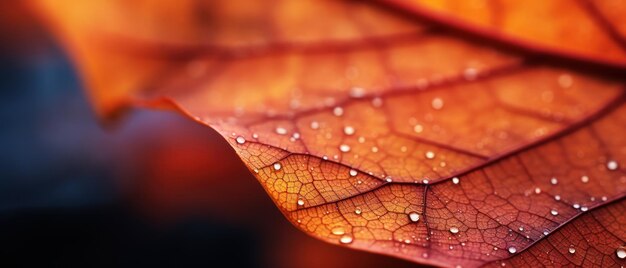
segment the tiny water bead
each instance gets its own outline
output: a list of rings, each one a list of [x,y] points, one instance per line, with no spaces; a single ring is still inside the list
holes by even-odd
[[[310,124],[310,128],[315,130],[319,129],[320,125],[319,122],[315,121],[312,121]]]
[[[343,227],[336,227],[331,230],[331,232],[332,234],[337,235],[341,235],[345,234],[345,231]]]
[[[453,177],[452,180],[453,184],[459,184],[460,183],[460,179],[457,177]]]
[[[429,182],[429,180],[427,179],[423,179],[422,182],[424,184],[428,184]]]
[[[305,204],[304,200],[300,199],[299,200],[298,198],[297,203],[299,206],[303,206]]]
[[[353,135],[355,133],[355,129],[351,126],[345,126],[344,129],[344,134],[349,135]]]
[[[616,161],[612,160],[608,162],[607,162],[606,166],[608,170],[609,170],[613,171],[618,169],[619,168],[619,164]]]
[[[360,215],[362,212],[363,211],[359,208],[356,208],[355,210],[355,214]]]
[[[341,244],[349,244],[353,242],[353,237],[348,235],[343,235],[345,236],[342,236],[339,240]]]
[[[568,250],[568,251],[570,254],[574,254],[576,251],[576,249],[572,246],[570,246]]]
[[[428,159],[434,159],[435,157],[435,153],[431,151],[427,151],[425,154],[425,157]]]
[[[236,138],[236,142],[239,144],[244,144],[246,141],[244,137],[240,136],[239,136]]]
[[[459,231],[460,230],[456,227],[452,227],[449,229],[450,233],[455,234],[457,234]]]
[[[420,215],[416,212],[411,212],[408,214],[410,221],[414,222],[418,222],[420,218]]]
[[[351,150],[350,146],[345,144],[341,144],[339,147],[339,150],[342,152],[346,153],[350,151]]]
[[[413,129],[415,133],[419,133],[423,132],[424,128],[422,125],[418,124],[416,124]]]
[[[620,259],[625,259],[626,257],[626,246],[621,246],[616,249],[616,256]]]
[[[559,195],[555,195],[554,198],[556,201],[560,201],[561,200],[561,196]]]
[[[589,182],[589,177],[585,175],[584,175],[582,176],[581,177],[581,182],[585,183]]]
[[[388,182],[392,182],[393,180],[391,176],[387,176],[386,178],[385,176],[385,181]]]
[[[557,216],[559,214],[558,211],[553,209],[553,211],[552,209],[550,213],[552,214],[550,215]]]
[[[559,184],[558,183],[558,179],[555,177],[554,177],[550,179],[550,183],[553,185]]]
[[[431,103],[433,109],[438,110],[442,109],[444,104],[443,100],[441,98],[437,97],[433,99]]]
[[[352,169],[349,171],[349,175],[352,177],[353,177],[357,176],[358,172],[357,170]]]
[[[284,135],[287,134],[287,130],[285,128],[281,127],[276,127],[275,132],[280,135]]]
[[[282,165],[281,164],[277,162],[278,163],[274,163],[273,166],[273,168],[277,171],[281,169],[282,167]]]
[[[538,187],[537,186],[534,190],[535,194],[540,194],[541,193],[541,189]]]
[[[513,254],[517,252],[517,249],[514,247],[509,247],[508,249],[509,253]]]
[[[580,208],[580,204],[576,203],[575,202],[572,206],[573,208],[578,209]]]
[[[344,111],[342,107],[335,107],[333,110],[333,114],[336,116],[342,116],[344,112]]]

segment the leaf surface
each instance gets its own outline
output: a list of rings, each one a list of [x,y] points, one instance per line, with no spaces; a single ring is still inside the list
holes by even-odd
[[[130,106],[173,108],[218,131],[232,146],[284,214],[300,230],[328,242],[435,265],[472,267],[484,265],[554,263],[566,265],[624,265],[616,253],[626,242],[624,211],[626,150],[623,68],[607,59],[622,60],[618,52],[600,55],[595,47],[555,47],[564,51],[575,50],[586,57],[572,57],[566,53],[538,57],[534,50],[471,37],[396,10],[368,3],[345,1],[277,1],[254,4],[234,1],[158,3],[151,1],[39,1],[37,7],[66,44],[83,73],[94,105],[106,117]],[[546,22],[556,28],[564,26],[555,22]]]
[[[433,22],[443,24],[508,43],[513,43],[536,53],[549,53],[582,58],[593,61],[598,61],[621,66],[626,66],[626,25],[622,17],[626,10],[626,6],[622,0],[599,1],[593,0],[523,1],[501,0],[489,1],[485,0],[475,1],[430,0],[381,0],[392,5],[400,7],[410,13],[416,14]]]

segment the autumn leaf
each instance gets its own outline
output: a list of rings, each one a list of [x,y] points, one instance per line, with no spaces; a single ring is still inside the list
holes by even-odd
[[[503,4],[481,9],[424,2],[394,2],[390,5],[353,1],[214,1],[210,2],[98,1],[40,0],[34,6],[68,48],[83,75],[96,110],[109,119],[130,107],[173,108],[218,131],[231,145],[287,218],[304,232],[327,242],[434,265],[463,267],[513,265],[619,266],[625,264],[626,178],[623,167],[626,162],[626,110],[624,94],[625,52],[613,10],[591,4],[572,7],[564,2]],[[565,22],[580,21],[587,35],[576,35]],[[548,12],[538,16],[528,15],[538,10],[552,10],[560,6],[560,20]],[[594,5],[593,13],[583,8]]]

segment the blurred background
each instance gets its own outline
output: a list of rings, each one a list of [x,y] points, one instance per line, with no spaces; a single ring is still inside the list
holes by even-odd
[[[212,130],[172,113],[152,111],[135,111],[117,126],[104,128],[98,121],[84,95],[80,80],[67,57],[58,45],[18,2],[4,0],[0,5],[0,192],[0,267],[145,267],[375,267],[415,267],[410,263],[392,258],[343,248],[321,242],[297,230],[281,214],[225,141]]]

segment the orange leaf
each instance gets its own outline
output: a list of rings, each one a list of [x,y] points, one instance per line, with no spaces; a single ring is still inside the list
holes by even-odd
[[[626,11],[626,4],[620,0],[611,0],[605,1],[589,0],[525,1],[500,0],[492,1],[408,0],[381,0],[392,5],[400,7],[411,13],[418,14],[422,17],[434,23],[442,24],[500,41],[517,45],[535,53],[549,53],[626,67],[626,25],[623,21],[623,15]]]
[[[38,1],[38,7],[53,24],[81,68],[96,108],[105,116],[130,106],[173,107],[218,131],[229,142],[287,218],[302,231],[328,242],[435,265],[469,267],[510,262],[521,265],[623,265],[625,261],[618,253],[626,239],[624,211],[626,147],[623,48],[615,45],[615,39],[601,38],[605,32],[592,31],[592,39],[554,43],[564,25],[549,19],[543,23],[551,34],[549,39],[531,33],[516,38],[538,43],[539,50],[512,42],[490,41],[408,16],[404,12],[362,2],[312,1],[275,1],[271,3],[222,1],[201,5],[196,0],[173,3],[148,1]],[[506,15],[517,21],[523,9],[517,8]],[[566,18],[579,19],[577,11],[567,9]],[[531,17],[524,27],[538,25]],[[501,30],[517,33],[519,27]]]

